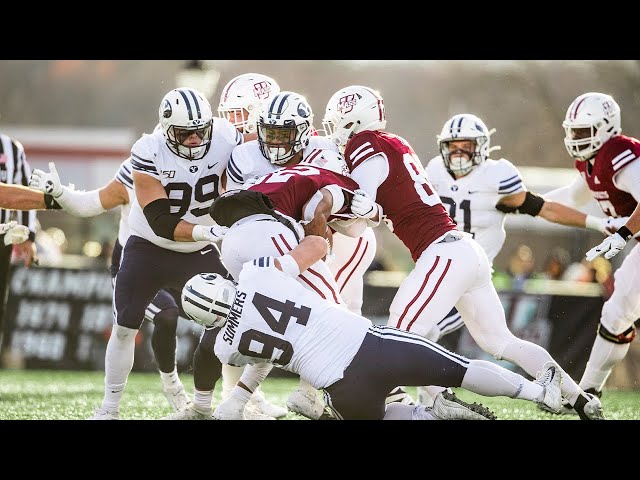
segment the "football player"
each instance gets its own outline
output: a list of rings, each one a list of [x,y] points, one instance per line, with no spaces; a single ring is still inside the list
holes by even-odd
[[[218,195],[219,179],[227,165],[231,150],[243,141],[242,136],[227,119],[214,118],[209,101],[195,89],[182,87],[170,90],[159,104],[159,121],[161,128],[152,134],[144,134],[133,146],[131,152],[132,177],[136,196],[131,205],[129,224],[131,233],[124,246],[114,291],[115,312],[114,325],[107,347],[105,362],[105,395],[101,407],[97,409],[92,419],[118,419],[121,397],[133,364],[135,339],[148,305],[162,288],[180,289],[189,278],[205,269],[227,275],[214,242],[220,241],[226,229],[215,224],[208,214],[208,209]]]
[[[496,364],[480,360],[471,360],[449,351],[417,334],[387,326],[373,326],[369,320],[316,295],[298,281],[299,274],[317,263],[326,253],[326,239],[310,234],[288,253],[257,258],[244,264],[236,284],[216,274],[202,274],[194,277],[185,285],[182,298],[184,309],[192,319],[216,332],[214,351],[221,362],[237,365],[251,365],[266,361],[299,375],[316,388],[324,390],[326,400],[336,419],[355,420],[426,420],[457,419],[476,420],[495,419],[495,415],[480,404],[470,405],[454,397],[446,395],[439,397],[432,409],[421,405],[384,404],[389,390],[400,381],[407,386],[431,383],[465,388],[485,396],[504,396],[546,403],[554,408],[561,404],[560,385],[562,375],[560,369],[552,362],[545,366],[538,380],[533,382]]]
[[[446,121],[437,139],[440,154],[429,161],[426,166],[426,174],[449,214],[459,229],[472,234],[483,249],[491,263],[500,251],[506,238],[504,224],[507,213],[517,213],[540,217],[554,223],[597,230],[606,235],[613,233],[606,228],[615,229],[623,224],[618,220],[596,217],[544,198],[532,192],[528,191],[516,166],[504,157],[497,160],[489,158],[491,151],[500,149],[500,146],[490,146],[494,129],[489,130],[483,121],[475,115],[465,113],[455,115]],[[465,323],[455,308],[429,332],[431,340],[436,341],[459,328]],[[427,390],[433,398],[439,389],[426,389],[418,389],[420,403],[428,403],[426,396]]]
[[[113,208],[120,207],[120,216],[118,233],[112,253],[110,271],[114,287],[121,260],[122,250],[130,234],[128,217],[135,194],[132,176],[131,157],[129,157],[120,166],[114,178],[107,184],[99,189],[88,191],[79,191],[62,185],[54,163],[49,162],[49,173],[38,169],[34,170],[29,181],[30,187],[56,196],[56,203],[67,212],[78,217],[90,217],[98,215]],[[163,386],[163,392],[174,412],[184,408],[190,404],[190,400],[178,375],[176,363],[176,333],[179,314],[179,306],[170,290],[161,289],[146,309],[144,318],[154,324],[151,342]]]
[[[629,217],[614,235],[607,238],[599,245],[587,252],[587,260],[592,260],[603,253],[609,259],[623,249],[628,240],[640,230],[638,222],[638,203],[640,196],[640,142],[637,138],[621,134],[621,108],[611,95],[598,92],[587,92],[579,96],[569,105],[562,125],[565,131],[564,144],[580,175],[570,184],[545,194],[545,198],[580,207],[592,198],[597,201],[605,215],[620,218]],[[579,383],[580,387],[600,397],[603,387],[613,368],[625,357],[636,334],[634,323],[640,316],[640,290],[638,286],[640,267],[640,251],[634,240],[633,247],[614,274],[615,284],[613,294],[604,304],[594,342],[586,368]],[[560,413],[574,413],[566,402]]]
[[[330,99],[326,108],[325,119],[337,144],[345,148],[345,158],[356,181],[365,194],[355,193],[350,209],[354,214],[378,223],[383,220],[411,252],[415,267],[403,281],[390,306],[389,325],[432,338],[439,322],[455,305],[473,338],[483,350],[498,359],[504,359],[516,364],[533,377],[553,358],[540,346],[516,337],[507,327],[504,310],[491,280],[491,265],[480,244],[468,233],[457,229],[427,177],[420,159],[406,140],[387,131],[384,103],[380,94],[371,88],[356,85],[340,89]],[[583,392],[568,375],[563,374],[562,392],[584,419],[601,419],[603,415],[599,398]]]

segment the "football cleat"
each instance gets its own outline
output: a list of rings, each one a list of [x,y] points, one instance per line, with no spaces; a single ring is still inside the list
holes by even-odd
[[[218,405],[213,414],[213,417],[218,420],[275,420],[275,418],[264,414],[260,412],[252,406],[246,405],[242,402],[234,398],[230,397]]]
[[[578,412],[578,414],[582,420],[605,420],[602,405],[600,399],[595,395],[591,393],[584,393],[590,399],[583,407],[582,412]]]
[[[174,412],[186,409],[192,403],[184,388],[184,386],[180,383],[177,388],[167,388],[163,385],[163,392],[169,403]]]
[[[260,390],[256,390],[253,394],[246,407],[250,407],[258,412],[267,416],[277,419],[285,416],[289,411],[285,408],[274,404],[268,401],[264,395]]]
[[[87,420],[119,420],[119,412],[110,412],[105,410],[101,408],[96,408],[94,414]]]
[[[480,404],[476,403],[470,404],[465,402],[460,399],[452,392],[445,390],[437,394],[431,411],[438,419],[445,420],[497,420],[496,415],[492,411]]]
[[[199,410],[191,403],[187,408],[180,410],[162,418],[162,420],[213,420],[212,414],[210,409],[206,412]]]
[[[296,413],[312,420],[318,420],[322,415],[324,411],[324,402],[320,400],[314,392],[310,392],[300,388],[296,388],[289,396],[287,400],[287,407],[291,412]]]
[[[536,402],[543,410],[558,414],[562,405],[561,385],[562,377],[561,369],[555,362],[549,361],[543,367],[543,371],[539,373],[534,383],[541,385],[544,390],[544,395],[541,402]]]

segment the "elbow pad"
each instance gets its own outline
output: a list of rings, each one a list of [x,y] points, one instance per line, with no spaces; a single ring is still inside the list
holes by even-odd
[[[524,202],[518,207],[510,207],[505,205],[499,204],[496,205],[496,209],[504,213],[528,214],[534,217],[538,215],[542,208],[545,202],[544,198],[528,191],[526,193]]]
[[[151,202],[144,207],[143,212],[150,226],[155,234],[160,237],[173,241],[175,241],[174,236],[174,232],[176,227],[181,220],[181,218],[170,213],[170,202],[168,198],[161,198]]]

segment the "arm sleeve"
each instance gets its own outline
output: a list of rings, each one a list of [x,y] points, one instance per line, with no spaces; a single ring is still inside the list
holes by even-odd
[[[67,212],[77,217],[93,217],[106,211],[102,205],[99,194],[99,190],[83,191],[78,191],[72,190],[67,187],[63,186],[63,192],[56,200],[62,207]]]
[[[581,176],[577,176],[571,184],[548,192],[541,195],[545,200],[552,201],[564,204],[568,206],[581,207],[588,203],[592,198],[590,190],[588,186]]]
[[[623,191],[630,193],[634,198],[635,200],[640,202],[640,161],[636,160],[624,168],[616,175],[615,175],[613,180],[616,187]]]
[[[352,173],[352,177],[367,194],[374,200],[377,198],[377,190],[387,177],[389,173],[389,166],[386,157],[381,154],[377,154],[372,156],[355,168]]]

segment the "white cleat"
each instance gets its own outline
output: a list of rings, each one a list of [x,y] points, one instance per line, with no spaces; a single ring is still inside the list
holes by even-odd
[[[470,404],[465,402],[460,399],[451,391],[445,390],[438,394],[434,400],[433,406],[431,410],[436,417],[441,420],[496,420],[497,418],[492,411],[480,404],[476,403]]]
[[[579,416],[584,420],[605,420],[602,405],[600,399],[596,395],[589,393],[585,393],[586,396],[590,398],[590,399],[583,408],[583,415]]]
[[[163,386],[163,392],[169,403],[174,412],[180,411],[185,409],[191,405],[191,401],[185,390],[183,385],[179,384],[177,388],[170,389]]]
[[[251,408],[266,416],[276,419],[286,416],[289,411],[285,408],[274,404],[268,401],[261,390],[256,390],[247,405],[247,408]]]
[[[240,401],[231,397],[218,405],[213,414],[213,417],[218,420],[275,420],[274,417],[265,415],[257,410],[253,407],[248,405],[246,406]]]
[[[94,414],[87,420],[119,420],[119,412],[110,412],[103,409],[99,407],[100,408],[96,408]]]
[[[250,403],[245,406],[244,413],[244,420],[278,420],[274,417],[266,414],[258,410]],[[276,408],[281,408],[280,406]]]
[[[286,403],[289,410],[312,420],[317,420],[322,416],[324,409],[324,402],[319,399],[315,391],[311,392],[297,387],[289,396]]]
[[[192,404],[184,409],[175,412],[169,415],[162,418],[162,420],[213,420],[211,409],[207,411],[203,411],[199,410]]]
[[[541,385],[544,390],[544,396],[542,402],[535,402],[544,410],[554,413],[558,413],[561,409],[563,400],[562,398],[561,389],[562,375],[561,370],[557,363],[549,361],[543,367],[542,372],[538,374],[534,383]]]

